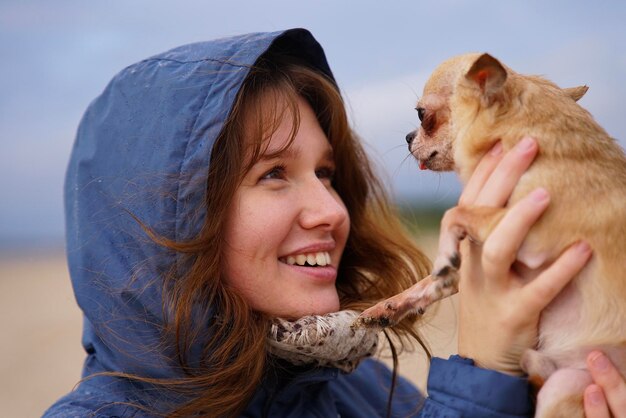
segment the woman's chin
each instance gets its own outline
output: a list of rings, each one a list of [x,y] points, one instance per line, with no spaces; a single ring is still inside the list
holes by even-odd
[[[284,318],[292,320],[312,315],[323,315],[329,313],[338,311],[340,309],[339,298],[334,288],[333,291],[327,294],[311,295],[306,295],[306,297],[301,300],[292,300],[283,304],[282,309],[273,309],[269,313],[271,316]]]

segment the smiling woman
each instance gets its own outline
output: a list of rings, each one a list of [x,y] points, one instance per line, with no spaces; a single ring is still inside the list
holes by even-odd
[[[472,360],[458,357],[433,360],[429,373],[429,397],[424,399],[415,387],[369,356],[375,351],[380,329],[351,328],[358,312],[411,286],[427,274],[430,264],[402,226],[348,122],[344,105],[321,47],[307,30],[297,29],[280,32],[251,34],[182,46],[123,69],[88,109],[81,122],[67,172],[65,189],[68,263],[74,291],[84,317],[82,344],[86,354],[81,383],[46,412],[45,417],[89,416],[152,417],[226,416],[281,417],[471,416],[518,417],[530,414],[527,379],[475,367]],[[481,316],[476,313],[462,317],[469,329],[500,328],[489,337],[516,334],[518,322],[502,324],[502,314]],[[411,318],[390,330],[401,338],[395,345],[405,348],[408,336],[420,341]],[[505,162],[523,172],[534,156],[513,154]],[[503,195],[511,192],[497,180],[483,187],[477,179],[480,190]],[[484,307],[494,294],[486,288],[470,306]],[[518,218],[531,224],[537,212],[521,207]],[[481,349],[483,336],[479,331],[462,334]],[[508,272],[512,258],[503,255],[496,266]],[[486,167],[495,167],[502,158],[490,154]],[[506,238],[522,241],[523,231]],[[495,248],[511,248],[506,239]],[[511,355],[503,348],[495,357]],[[488,169],[481,178],[492,179]]]
[[[244,177],[233,198],[233,203],[225,225],[225,247],[226,275],[230,284],[239,291],[254,309],[276,316],[294,318],[312,314],[324,314],[338,310],[340,306],[336,285],[337,271],[349,233],[350,221],[346,207],[332,186],[334,167],[331,145],[322,130],[310,105],[301,97],[297,101],[299,126],[296,135],[292,137],[294,117],[286,113],[264,149],[264,154]],[[276,155],[270,159],[266,155]]]
[[[95,412],[124,416],[132,412],[167,416],[260,414],[264,415],[373,416],[391,409],[405,415],[418,406],[422,395],[403,380],[392,403],[387,388],[368,393],[370,379],[393,382],[391,372],[379,363],[361,360],[375,350],[378,330],[353,332],[349,326],[358,311],[400,291],[428,273],[429,262],[403,229],[348,123],[342,99],[318,44],[306,30],[294,30],[268,34],[253,34],[182,47],[143,61],[122,71],[87,111],[79,130],[66,181],[69,265],[77,297],[86,319],[83,342],[87,355],[82,385],[48,411],[48,416]],[[391,332],[418,338],[410,320]],[[358,387],[363,401],[340,402]],[[337,377],[337,370],[352,371],[360,364],[358,373]],[[320,396],[311,397],[312,384]]]

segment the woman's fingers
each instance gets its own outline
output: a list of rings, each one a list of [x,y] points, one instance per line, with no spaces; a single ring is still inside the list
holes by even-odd
[[[606,401],[615,418],[622,418],[626,417],[626,382],[624,378],[611,363],[607,356],[598,351],[592,351],[587,358],[587,364],[590,372],[596,385],[600,387]],[[585,392],[585,402],[587,397],[587,390],[594,391],[588,388]]]
[[[598,385],[592,384],[585,389],[584,394],[584,402],[585,418],[611,418],[606,399],[601,389]]]
[[[459,200],[459,205],[464,206],[474,205],[479,194],[492,173],[497,166],[501,159],[503,150],[501,142],[499,140],[492,148],[480,161],[469,180],[465,186]]]
[[[534,312],[538,313],[544,309],[556,296],[582,269],[586,264],[591,256],[592,250],[586,242],[582,241],[569,247],[561,254],[557,260],[538,276],[524,287],[522,297],[528,312]]]
[[[480,189],[474,201],[474,205],[481,206],[504,206],[521,177],[532,162],[538,150],[537,143],[531,138],[525,137],[510,151],[505,154]]]
[[[503,282],[508,280],[510,267],[515,260],[519,249],[531,228],[547,207],[549,203],[549,195],[545,189],[541,188],[535,190],[511,207],[486,240],[484,244],[482,258],[485,275]]]

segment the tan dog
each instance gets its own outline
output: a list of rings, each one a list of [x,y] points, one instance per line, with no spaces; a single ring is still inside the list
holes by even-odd
[[[533,136],[539,143],[539,153],[534,162],[520,180],[509,201],[510,206],[539,186],[547,189],[551,197],[550,206],[531,230],[518,253],[517,261],[530,269],[550,264],[570,245],[583,239],[591,245],[594,256],[584,269],[542,314],[537,349],[526,352],[521,365],[535,383],[546,381],[538,396],[537,417],[583,417],[582,392],[592,380],[585,366],[586,355],[594,348],[602,349],[626,376],[626,158],[622,149],[576,102],[587,91],[586,87],[563,89],[540,77],[517,74],[487,54],[468,54],[444,62],[429,79],[417,108],[422,124],[420,128],[406,136],[411,151],[420,162],[420,168],[442,171],[455,169],[464,183],[468,180],[483,155],[500,139],[505,150],[511,149],[523,136]],[[508,209],[457,207],[446,213],[442,222],[439,252],[434,264],[433,274],[408,290],[365,311],[357,324],[390,326],[409,313],[422,313],[429,304],[457,291],[460,261],[459,242],[467,235],[477,242],[483,242]]]

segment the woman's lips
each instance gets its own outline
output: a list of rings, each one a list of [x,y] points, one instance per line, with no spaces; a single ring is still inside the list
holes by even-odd
[[[285,267],[289,269],[293,272],[299,275],[304,275],[312,279],[317,282],[327,283],[336,281],[337,272],[336,268],[331,265],[321,266],[310,266],[306,265],[302,266],[297,264],[288,264],[281,260],[281,264]]]

